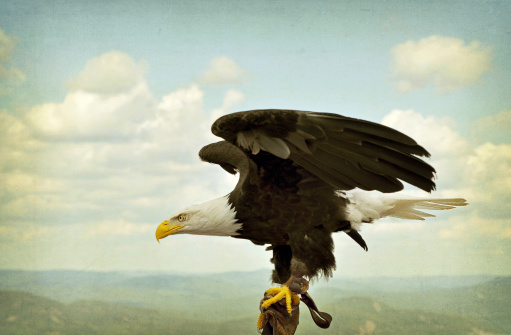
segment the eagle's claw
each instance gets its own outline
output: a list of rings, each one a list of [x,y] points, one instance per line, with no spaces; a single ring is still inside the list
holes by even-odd
[[[297,305],[301,302],[299,296],[291,291],[288,286],[284,286],[276,288],[270,288],[265,292],[274,296],[263,302],[261,306],[265,309],[284,298],[286,299],[286,308],[289,314],[292,310],[292,305]]]

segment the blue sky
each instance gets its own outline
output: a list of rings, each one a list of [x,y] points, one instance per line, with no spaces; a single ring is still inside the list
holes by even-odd
[[[339,274],[364,275],[511,274],[511,218],[508,210],[511,162],[511,75],[511,4],[507,1],[323,1],[223,1],[153,1],[142,4],[136,1],[3,1],[0,7],[0,152],[2,156],[0,186],[0,268],[33,269],[152,270],[191,272],[246,270],[269,267],[270,254],[246,241],[212,237],[178,236],[155,245],[154,230],[161,220],[182,207],[228,193],[236,181],[215,167],[199,162],[197,151],[215,138],[208,130],[216,116],[239,110],[266,108],[286,108],[329,112],[381,122],[410,134],[432,153],[431,163],[438,169],[436,197],[465,197],[472,205],[444,213],[424,223],[389,221],[365,227],[362,232],[370,246],[367,254],[342,235],[335,237]],[[427,196],[407,187],[410,195]]]

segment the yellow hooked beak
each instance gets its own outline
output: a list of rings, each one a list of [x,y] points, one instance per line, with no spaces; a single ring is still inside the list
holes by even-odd
[[[155,235],[158,242],[159,244],[159,239],[160,239],[164,238],[180,229],[184,227],[184,225],[175,225],[169,226],[168,221],[165,220],[157,227]]]

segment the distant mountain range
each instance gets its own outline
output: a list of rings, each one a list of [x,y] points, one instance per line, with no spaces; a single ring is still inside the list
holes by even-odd
[[[202,275],[147,273],[67,271],[0,271],[0,334],[214,334],[256,334],[255,323],[259,313],[258,304],[265,290],[270,286],[269,270]],[[332,314],[334,319],[329,330],[321,330],[313,324],[306,308],[302,307],[298,334],[470,334],[474,335],[511,334],[511,277],[465,276],[466,277],[352,278],[341,278],[313,283],[310,292],[321,310]]]

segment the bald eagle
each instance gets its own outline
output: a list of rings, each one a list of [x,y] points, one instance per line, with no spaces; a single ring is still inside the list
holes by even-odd
[[[295,279],[331,276],[336,264],[332,233],[344,232],[367,251],[367,244],[359,233],[361,225],[386,216],[422,220],[431,215],[419,209],[449,209],[467,204],[464,199],[409,199],[386,195],[403,189],[403,181],[428,192],[435,189],[434,168],[418,157],[430,157],[428,152],[411,138],[393,129],[376,123],[334,114],[302,111],[269,109],[238,112],[221,117],[212,124],[212,132],[225,140],[207,145],[198,154],[203,161],[219,165],[230,174],[239,173],[239,180],[235,188],[227,195],[202,204],[191,206],[165,219],[155,231],[158,240],[173,234],[193,234],[223,236],[246,239],[258,245],[268,245],[267,249],[273,252],[272,262],[274,266],[272,281],[282,285],[285,295],[294,294],[288,289]],[[347,193],[355,188],[366,191],[379,191],[375,196],[372,192]]]

